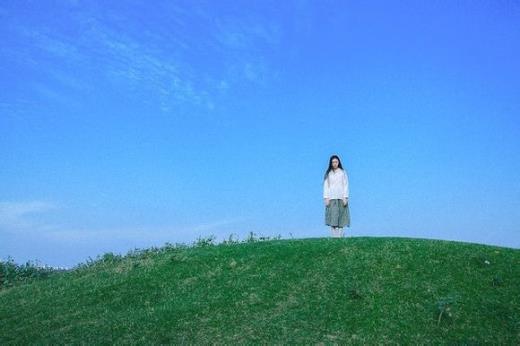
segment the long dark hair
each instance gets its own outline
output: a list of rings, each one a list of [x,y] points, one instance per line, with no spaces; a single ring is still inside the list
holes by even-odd
[[[336,155],[332,155],[329,160],[329,164],[328,168],[325,173],[324,178],[324,180],[327,179],[329,172],[333,169],[332,162],[333,159],[337,159],[338,161],[338,168],[341,168],[343,171],[343,169],[340,158]]]

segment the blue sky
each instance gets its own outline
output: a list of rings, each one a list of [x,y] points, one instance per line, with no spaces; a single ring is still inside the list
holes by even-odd
[[[331,154],[338,154],[349,176],[351,224],[346,236],[393,236],[456,240],[520,248],[520,3],[512,1],[156,1],[103,2],[99,1],[3,1],[0,5],[0,223],[0,258],[12,257],[19,263],[31,260],[54,266],[71,266],[108,251],[123,254],[132,249],[195,240],[200,236],[215,235],[219,242],[233,233],[242,240],[249,234],[300,238],[329,236],[329,230],[325,225],[321,183]]]

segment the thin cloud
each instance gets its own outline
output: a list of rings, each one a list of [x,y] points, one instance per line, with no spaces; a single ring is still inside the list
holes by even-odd
[[[55,83],[46,83],[46,89],[41,88],[41,80],[25,80],[29,88],[45,99],[65,104],[57,95],[62,95],[67,99],[87,93],[90,85],[109,82],[120,88],[125,88],[132,92],[149,94],[155,97],[142,97],[142,102],[150,102],[166,112],[184,105],[194,106],[208,110],[214,109],[222,96],[235,89],[243,86],[242,82],[264,84],[268,77],[276,75],[266,57],[257,53],[266,49],[274,50],[281,40],[281,32],[279,24],[267,18],[258,17],[253,14],[245,16],[223,15],[217,18],[212,15],[208,5],[202,6],[190,5],[190,8],[176,4],[161,4],[159,9],[169,21],[169,27],[152,27],[138,32],[122,29],[130,26],[132,18],[127,18],[108,8],[102,12],[96,6],[81,8],[64,4],[61,9],[66,11],[69,22],[65,24],[79,30],[82,34],[74,37],[66,36],[49,26],[29,24],[11,21],[8,26],[10,34],[25,44],[16,46],[8,46],[3,55],[7,60],[44,73]],[[213,57],[211,67],[201,66],[191,58],[202,54]],[[196,36],[188,29],[195,24],[204,28],[207,33]],[[5,105],[14,101],[0,99],[4,104],[3,108],[14,109]],[[40,55],[43,59],[34,59]],[[69,106],[78,106],[71,102]]]
[[[190,226],[156,226],[150,227],[146,226],[134,227],[120,227],[91,229],[83,228],[69,228],[49,229],[39,234],[49,239],[65,243],[72,243],[77,245],[80,242],[87,243],[99,241],[100,238],[110,242],[115,241],[143,243],[144,242],[163,243],[169,241],[189,241],[193,240],[198,236],[210,235],[208,233],[217,233],[228,232],[222,228],[228,226],[247,220],[244,218],[226,218],[218,220],[197,224]]]
[[[37,226],[41,226],[41,222],[37,219],[32,218],[58,208],[56,204],[43,201],[35,201],[23,202],[0,202],[0,230],[9,231],[27,230]]]
[[[247,219],[241,217],[227,218],[186,226],[148,226],[126,227],[100,228],[96,229],[71,227],[47,222],[44,217],[50,212],[61,209],[57,204],[44,201],[35,200],[26,202],[18,202],[6,201],[0,202],[0,231],[9,232],[16,232],[64,242],[91,241],[96,241],[101,238],[112,240],[129,240],[138,241],[149,240],[164,241],[176,238],[191,239],[211,231],[219,231],[224,227],[238,223]]]
[[[18,33],[22,35],[27,44],[31,44],[36,48],[42,50],[51,56],[58,57],[69,60],[73,60],[77,62],[82,62],[85,58],[79,46],[68,39],[58,37],[56,33],[50,33],[50,29],[42,30],[30,29],[20,25],[17,28]],[[35,60],[34,63],[38,63]]]
[[[203,223],[192,227],[192,230],[197,232],[200,231],[205,231],[215,229],[219,227],[227,225],[234,224],[238,222],[246,220],[245,218],[231,218],[227,219],[224,219],[206,223]]]

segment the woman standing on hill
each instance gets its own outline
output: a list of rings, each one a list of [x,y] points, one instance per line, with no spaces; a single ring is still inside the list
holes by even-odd
[[[344,237],[343,228],[345,226],[350,227],[350,216],[348,200],[349,196],[349,186],[347,173],[343,168],[340,160],[337,155],[331,155],[329,162],[329,167],[325,173],[323,187],[323,195],[325,206],[325,224],[331,226],[332,236],[335,237]]]

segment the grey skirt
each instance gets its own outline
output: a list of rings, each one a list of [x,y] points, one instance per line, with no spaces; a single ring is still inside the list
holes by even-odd
[[[329,205],[325,207],[325,224],[329,226],[342,227],[346,226],[350,228],[350,219],[349,204],[347,199],[347,205],[343,207],[343,201],[340,199],[329,199]]]

